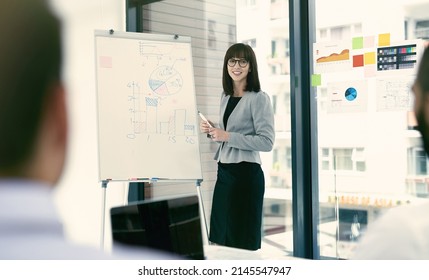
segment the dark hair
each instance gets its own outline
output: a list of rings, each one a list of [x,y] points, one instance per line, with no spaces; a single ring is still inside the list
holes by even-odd
[[[425,49],[421,59],[420,62],[419,68],[417,74],[417,80],[419,84],[421,87],[423,94],[429,94],[429,47],[425,47]]]
[[[46,1],[42,0],[0,0],[0,33],[2,37],[0,45],[0,170],[8,172],[19,169],[31,155],[33,151],[47,94],[52,86],[60,81],[62,57],[61,48],[60,22],[50,9]]]
[[[231,77],[229,76],[228,71],[227,61],[231,58],[244,58],[248,61],[249,65],[249,71],[247,78],[247,82],[246,86],[245,91],[250,91],[259,92],[261,88],[259,79],[258,74],[258,69],[256,57],[254,52],[252,48],[248,45],[241,43],[237,43],[231,46],[230,46],[226,53],[224,58],[223,71],[223,76],[222,81],[224,93],[227,95],[233,95],[233,82]]]

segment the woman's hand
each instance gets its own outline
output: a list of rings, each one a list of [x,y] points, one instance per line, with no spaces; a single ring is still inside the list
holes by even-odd
[[[229,140],[229,134],[228,132],[224,130],[219,128],[215,128],[211,127],[208,132],[212,139],[213,140],[215,141],[226,142]]]
[[[210,124],[207,122],[203,120],[201,120],[200,125],[200,131],[203,133],[207,133],[208,135],[209,131],[210,126],[214,126],[211,124]]]

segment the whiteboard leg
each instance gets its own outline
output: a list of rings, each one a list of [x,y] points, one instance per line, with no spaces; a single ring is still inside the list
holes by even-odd
[[[200,186],[200,181],[197,181],[197,191],[200,203],[199,202],[200,208],[200,210],[202,214],[202,218],[203,226],[205,230],[204,234],[205,238],[204,239],[208,245],[208,237],[209,233],[207,224],[206,220],[206,216],[205,213],[203,200],[201,191]]]
[[[104,244],[105,226],[105,217],[106,199],[106,193],[107,183],[108,182],[104,181],[102,183],[102,200],[101,219],[101,230],[100,245],[100,249],[103,250],[104,250]]]

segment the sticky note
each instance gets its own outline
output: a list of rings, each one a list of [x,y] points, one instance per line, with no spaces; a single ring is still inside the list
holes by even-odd
[[[311,85],[314,86],[320,86],[321,84],[321,74],[313,74],[311,77]]]
[[[363,41],[364,43],[363,37],[354,37],[352,40],[352,49],[362,49],[363,47]]]
[[[364,55],[357,55],[353,56],[353,67],[360,67],[364,66]]]
[[[379,34],[378,39],[378,46],[389,46],[390,44],[390,33],[385,33],[383,34]]]
[[[99,56],[99,64],[100,68],[112,68],[112,57],[108,56]]]
[[[373,36],[367,36],[365,37],[364,38],[364,48],[371,48],[375,46],[375,37]]]
[[[374,64],[376,63],[376,57],[375,52],[368,52],[364,54],[364,63],[365,65]]]

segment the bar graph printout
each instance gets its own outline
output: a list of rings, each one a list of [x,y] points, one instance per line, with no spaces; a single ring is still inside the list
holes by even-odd
[[[126,180],[137,178],[194,179],[202,179],[199,146],[198,123],[190,38],[170,35],[142,34],[143,33],[95,31],[96,62],[99,163],[99,179]]]

